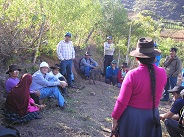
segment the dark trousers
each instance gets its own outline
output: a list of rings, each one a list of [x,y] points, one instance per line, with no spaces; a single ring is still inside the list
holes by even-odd
[[[171,119],[166,119],[164,122],[168,132],[170,136],[171,137],[183,137],[184,130],[183,132],[183,130],[179,128],[178,123],[178,121]]]
[[[113,61],[113,55],[105,55],[104,58],[104,67],[103,74],[105,77],[106,73],[106,68],[111,65],[112,59]]]
[[[60,73],[66,77],[68,84],[69,87],[71,87],[72,81],[71,77],[72,71],[72,58],[71,60],[67,60],[61,61],[60,66]]]
[[[64,94],[66,94],[66,88],[59,87],[60,91]],[[60,77],[59,80],[61,81],[65,81],[64,77]]]
[[[39,101],[39,97],[34,93],[30,93],[30,97],[34,100],[35,103],[40,105]]]
[[[171,75],[168,79],[167,77],[167,83],[164,89],[165,90],[163,95],[164,99],[167,99],[165,100],[169,99],[169,95],[168,91],[169,89],[173,89],[176,85],[177,81],[177,77],[173,77]]]
[[[117,84],[117,76],[112,76],[111,78],[107,78],[105,79],[105,83],[110,84],[111,84],[112,82],[113,86]]]

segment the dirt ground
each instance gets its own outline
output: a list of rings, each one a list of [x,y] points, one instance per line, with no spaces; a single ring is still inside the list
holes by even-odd
[[[96,81],[96,85],[87,83],[89,81],[81,80],[78,86],[85,85],[85,88],[81,90],[72,89],[68,90],[70,97],[66,99],[68,105],[65,110],[61,110],[57,107],[54,106],[58,103],[55,99],[51,99],[51,101],[47,100],[45,102],[47,106],[44,110],[41,111],[42,119],[34,120],[26,124],[18,125],[12,125],[20,131],[22,137],[110,137],[111,119],[111,114],[115,102],[115,98],[117,97],[119,92],[119,88],[108,85],[103,82]],[[160,106],[160,112],[166,112],[169,108],[168,103],[162,103]],[[5,121],[2,120],[4,116],[0,115],[1,125],[8,125]],[[167,137],[165,129],[163,125],[163,133],[164,137]]]

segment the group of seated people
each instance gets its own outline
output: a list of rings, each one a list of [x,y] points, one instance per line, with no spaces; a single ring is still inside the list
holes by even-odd
[[[5,118],[11,122],[16,123],[24,123],[29,121],[33,119],[40,119],[41,117],[38,112],[38,111],[46,106],[46,105],[40,103],[42,99],[50,97],[52,98],[56,98],[58,101],[58,105],[61,109],[62,111],[65,107],[66,103],[64,97],[62,97],[66,95],[66,90],[65,88],[67,85],[66,79],[59,73],[59,69],[58,65],[51,67],[52,71],[50,73],[49,71],[49,67],[48,63],[44,62],[42,62],[38,71],[35,72],[32,76],[29,74],[24,74],[19,81],[19,72],[22,70],[16,66],[18,65],[13,65],[9,66],[9,70],[5,73],[10,75],[6,82],[6,88],[7,94],[5,106],[4,111]]]
[[[127,63],[124,62],[119,70],[119,68],[117,68],[117,62],[118,61],[114,60],[110,63],[112,64],[106,68],[105,83],[110,84],[112,84],[114,87],[115,85],[118,86],[120,88],[122,83],[125,76],[128,71],[128,67]],[[79,65],[80,70],[82,74],[88,78],[90,74],[90,71],[93,69],[97,69],[98,67],[98,63],[92,58],[91,57],[92,55],[88,52],[86,52],[85,55],[85,57],[80,60]]]

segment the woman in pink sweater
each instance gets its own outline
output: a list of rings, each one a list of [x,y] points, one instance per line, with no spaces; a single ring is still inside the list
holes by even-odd
[[[162,95],[162,92],[166,83],[166,73],[164,69],[155,65],[154,66],[155,56],[160,55],[160,51],[155,49],[154,48],[154,44],[152,39],[148,38],[142,38],[138,41],[136,50],[132,51],[130,55],[135,57],[139,63],[138,67],[128,72],[122,84],[120,92],[115,105],[114,109],[112,113],[113,121],[112,126],[112,130],[115,130],[117,126],[119,130],[120,137],[161,137],[162,135],[161,129],[158,109],[159,101]]]

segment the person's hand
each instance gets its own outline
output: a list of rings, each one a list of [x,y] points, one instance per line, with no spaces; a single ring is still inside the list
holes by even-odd
[[[37,106],[41,109],[42,109],[46,107],[46,105],[44,104],[40,105]]]
[[[64,81],[60,81],[60,85],[59,86],[63,88],[65,88],[68,84]]]
[[[124,80],[124,77],[123,77],[121,78],[120,79],[120,80]]]
[[[93,66],[94,69],[99,68],[97,66]]]
[[[165,119],[165,114],[160,114],[160,120],[164,121]]]
[[[112,70],[115,70],[115,66],[111,67],[114,69]]]
[[[34,91],[34,92],[39,98],[40,94],[40,91]]]
[[[115,129],[118,125],[118,121],[115,119],[113,119],[112,122],[112,131],[115,130]]]

